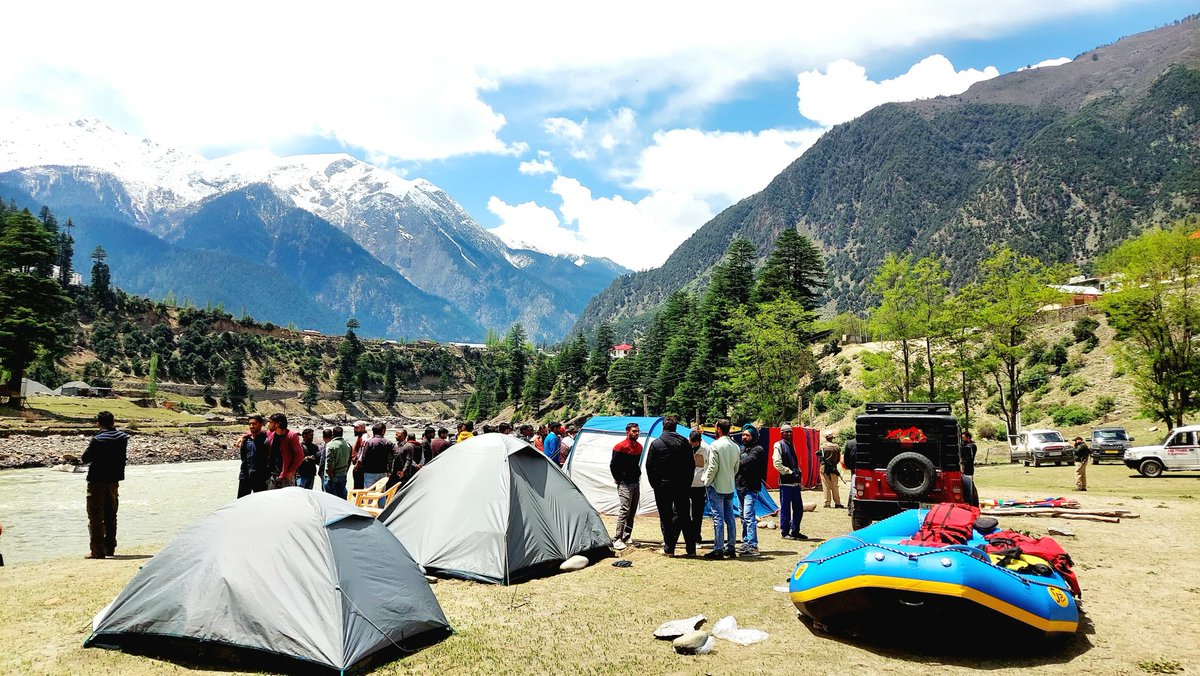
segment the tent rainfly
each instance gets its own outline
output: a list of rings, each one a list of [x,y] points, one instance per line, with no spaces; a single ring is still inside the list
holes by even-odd
[[[662,434],[662,417],[643,417],[601,416],[588,419],[579,431],[565,465],[564,469],[598,512],[607,515],[617,515],[619,508],[619,499],[610,468],[613,446],[625,438],[625,429],[628,423],[638,423],[643,452],[640,462],[643,469],[641,477],[641,489],[637,515],[656,515],[658,511],[648,477],[644,469],[647,449],[651,441]],[[764,485],[754,501],[756,513],[760,518],[778,512],[778,506]],[[679,424],[675,432],[686,438],[690,435],[691,429]],[[702,443],[706,446],[714,440],[706,436]],[[706,506],[705,516],[711,516],[710,509]]]
[[[558,571],[559,564],[579,553],[593,560],[612,555],[612,542],[602,521],[585,497],[557,465],[527,443],[513,436],[489,433],[455,444],[421,469],[408,484],[401,489],[380,518],[427,573],[497,584],[510,584]]]
[[[140,570],[114,601],[97,615],[85,647],[101,647],[200,663],[215,662],[276,672],[354,672],[380,660],[442,639],[450,634],[450,626],[421,571],[398,540],[371,516],[332,495],[296,487],[250,495],[218,509],[178,536]]]

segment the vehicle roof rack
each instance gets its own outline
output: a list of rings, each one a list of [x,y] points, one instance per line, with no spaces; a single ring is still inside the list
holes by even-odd
[[[936,415],[951,415],[951,406],[947,403],[921,403],[917,402],[901,403],[883,403],[874,402],[865,404],[865,413],[870,414],[913,414]]]

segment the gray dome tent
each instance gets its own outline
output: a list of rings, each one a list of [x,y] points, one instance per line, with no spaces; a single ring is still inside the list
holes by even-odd
[[[440,640],[450,633],[449,625],[426,580],[403,546],[374,518],[337,497],[317,491],[289,488],[250,495],[225,505],[182,533],[142,568],[113,602],[96,617],[93,634],[83,644],[194,662],[221,661],[245,668],[252,664],[269,671],[353,671],[386,656]]]
[[[418,472],[380,517],[427,573],[505,585],[557,571],[563,561],[578,553],[594,560],[612,554],[612,542],[597,512],[561,469],[529,444],[512,436],[492,433],[474,437],[450,447]]]

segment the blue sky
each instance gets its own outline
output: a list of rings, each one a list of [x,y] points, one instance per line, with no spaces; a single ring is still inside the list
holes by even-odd
[[[327,3],[236,3],[217,0],[199,12],[184,5],[44,3],[17,9],[7,23],[29,29],[0,43],[0,104],[49,117],[97,117],[117,128],[211,156],[265,147],[278,154],[346,152],[411,178],[425,178],[447,190],[478,222],[511,243],[527,243],[547,251],[606,255],[633,269],[657,265],[689,234],[726,206],[757,191],[832,125],[848,120],[880,102],[960,92],[975,81],[1083,51],[1200,11],[1197,1],[1015,0],[983,4],[952,1],[807,3],[719,2],[659,3],[610,2],[593,6],[552,2],[468,3],[430,7],[363,3],[332,13]],[[47,51],[40,26],[56,25],[56,47]]]

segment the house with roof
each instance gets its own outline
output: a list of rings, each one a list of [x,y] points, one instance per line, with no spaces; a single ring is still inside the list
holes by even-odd
[[[629,344],[623,343],[621,344],[612,346],[610,352],[610,356],[615,359],[623,358],[629,355],[635,347]]]

